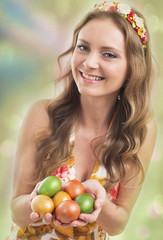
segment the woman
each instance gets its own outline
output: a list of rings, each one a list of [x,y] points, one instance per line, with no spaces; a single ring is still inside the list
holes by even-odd
[[[149,34],[143,16],[138,12],[132,9],[128,5],[112,2],[100,4],[81,21],[75,30],[72,45],[59,59],[65,56],[71,57],[65,70],[61,70],[61,75],[59,79],[65,82],[65,88],[58,98],[54,100],[43,100],[33,105],[26,117],[20,134],[17,148],[13,198],[11,204],[13,220],[20,228],[14,227],[14,232],[17,232],[17,239],[107,239],[108,235],[117,235],[123,231],[139,193],[154,149],[156,134],[156,125],[152,115],[150,104],[150,95],[152,79],[152,66]],[[79,219],[67,224],[60,223],[51,213],[46,214],[40,222],[39,214],[31,211],[31,200],[36,196],[39,182],[49,175],[60,176],[64,184],[69,179],[76,179],[82,182],[87,192],[93,194],[95,198],[95,209],[92,214],[80,214]]]

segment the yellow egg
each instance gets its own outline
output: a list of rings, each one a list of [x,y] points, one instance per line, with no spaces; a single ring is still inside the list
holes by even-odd
[[[56,193],[53,198],[54,208],[55,208],[62,202],[66,200],[71,200],[71,198],[69,194],[64,191],[59,191],[61,192]]]
[[[54,210],[54,204],[51,198],[45,195],[38,195],[35,197],[34,198],[31,203],[31,208],[33,212],[37,212],[40,216],[40,218],[44,218],[42,217],[47,213],[52,213]]]

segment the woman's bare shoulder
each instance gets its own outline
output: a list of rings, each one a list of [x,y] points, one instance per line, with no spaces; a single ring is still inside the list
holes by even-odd
[[[28,109],[24,119],[24,124],[29,126],[32,129],[40,127],[45,127],[45,128],[49,127],[49,123],[50,121],[48,113],[48,106],[51,100],[49,99],[42,99],[44,100],[40,100],[31,105],[29,109]]]

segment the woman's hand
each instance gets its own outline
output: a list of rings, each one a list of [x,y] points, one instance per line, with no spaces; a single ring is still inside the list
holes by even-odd
[[[43,223],[48,225],[49,224],[51,223],[54,217],[51,213],[46,213],[43,218],[42,221]],[[31,201],[35,198],[33,197],[36,197],[37,196],[37,192],[40,185],[42,181],[38,182],[31,194],[30,202]],[[33,223],[40,220],[41,219],[38,213],[34,212],[33,211],[30,215],[30,217]]]
[[[106,192],[104,188],[99,182],[100,181],[96,180],[91,179],[89,180],[88,180],[83,183],[85,190],[85,192],[89,193],[94,199],[95,201],[94,207],[95,205],[95,210],[91,213],[93,214],[83,214],[85,213],[80,214],[80,218],[87,221],[88,222],[92,223],[96,221],[101,210],[105,202]]]
[[[57,220],[54,220],[54,224],[58,226],[70,227],[79,226],[83,226],[87,224],[88,223],[92,223],[96,221],[100,213],[101,209],[105,202],[106,191],[105,190],[101,184],[96,180],[91,179],[84,182],[83,183],[85,190],[85,192],[89,193],[95,200],[94,207],[95,208],[93,212],[90,214],[81,213],[79,217],[79,219],[75,220],[68,224],[64,224]]]

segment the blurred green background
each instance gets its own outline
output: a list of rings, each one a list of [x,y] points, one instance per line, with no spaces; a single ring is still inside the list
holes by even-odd
[[[55,77],[57,69],[56,64],[56,57],[70,46],[73,29],[83,15],[94,6],[94,4],[100,1],[88,0],[32,0],[1,0],[0,3],[0,197],[0,239],[5,239],[5,237],[10,230],[11,219],[10,214],[10,200],[12,189],[12,181],[14,162],[14,156],[16,145],[17,136],[24,116],[29,106],[34,102],[42,98],[50,98],[54,96],[53,80]],[[139,9],[145,16],[150,29],[152,44],[152,50],[155,62],[156,76],[156,81],[153,93],[153,104],[156,118],[158,125],[158,136],[156,146],[145,182],[139,198],[134,208],[128,224],[123,234],[109,238],[115,240],[163,240],[163,189],[162,185],[163,179],[163,149],[162,145],[163,133],[163,84],[162,80],[163,76],[163,71],[161,67],[163,60],[163,17],[162,13],[163,5],[163,0],[131,0],[131,5]]]

